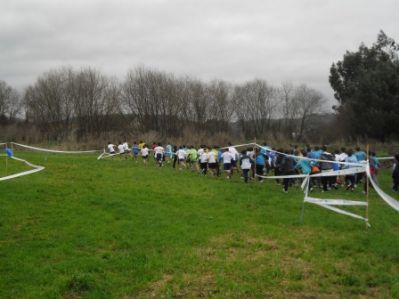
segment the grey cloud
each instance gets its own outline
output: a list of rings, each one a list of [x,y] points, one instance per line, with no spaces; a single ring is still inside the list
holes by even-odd
[[[331,63],[340,59],[347,49],[355,50],[362,41],[371,45],[380,29],[396,39],[399,22],[396,17],[399,3],[395,0],[368,1],[364,0],[336,1],[302,0],[264,1],[209,0],[131,1],[43,1],[4,0],[0,13],[0,78],[15,86],[21,87],[34,82],[36,77],[51,68],[68,65],[78,68],[89,65],[98,68],[108,74],[123,78],[129,68],[141,64],[181,75],[189,75],[206,80],[217,78],[238,82],[255,78],[263,78],[275,84],[285,81],[302,82],[319,89],[332,100],[332,92],[328,83],[328,73]]]

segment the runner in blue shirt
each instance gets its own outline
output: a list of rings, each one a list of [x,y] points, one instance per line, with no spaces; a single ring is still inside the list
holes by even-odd
[[[355,183],[355,175],[351,174],[353,175],[348,175],[346,176],[346,180],[348,185],[346,189],[349,190],[353,191],[356,186]],[[345,161],[345,162],[350,163],[356,163],[358,162],[356,157],[353,153],[352,149],[351,149],[349,150],[348,151],[348,156]],[[356,165],[345,165],[345,168],[351,168],[356,167]]]
[[[140,153],[140,149],[137,143],[138,142],[134,142],[131,149],[133,155],[133,159],[137,161],[138,154]]]
[[[366,153],[358,147],[357,146],[356,151],[354,154],[356,157],[358,162],[359,161],[365,161],[366,159]]]
[[[168,144],[167,146],[166,144],[165,151],[165,159],[169,160],[168,161],[168,163],[170,163],[170,159],[171,160],[173,156],[172,145]]]
[[[264,170],[266,166],[266,162],[268,158],[265,151],[262,154],[262,150],[256,149],[255,151],[256,157],[255,161],[256,169],[256,174],[259,175],[264,175]],[[258,180],[261,182],[263,182],[263,178],[258,176]]]

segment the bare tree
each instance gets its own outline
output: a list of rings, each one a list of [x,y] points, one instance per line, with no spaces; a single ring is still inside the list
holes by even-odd
[[[123,106],[136,126],[143,131],[155,130],[162,136],[176,136],[180,134],[185,125],[185,121],[190,117],[189,106],[190,98],[189,85],[187,80],[177,79],[171,74],[147,69],[140,67],[134,70],[130,70],[123,85]]]
[[[214,121],[214,128],[220,132],[222,131],[226,131],[226,127],[227,129],[232,116],[232,100],[231,87],[227,83],[223,81],[216,80],[212,82],[208,88],[208,95],[209,99],[208,110],[209,118]]]
[[[89,135],[99,136],[101,132],[105,131],[111,127],[111,116],[120,113],[120,89],[118,85],[115,81],[108,78],[93,69],[88,68],[80,71],[74,78],[74,105],[78,128],[77,138],[80,139]]]
[[[295,125],[296,109],[296,104],[294,100],[294,95],[295,89],[294,85],[290,82],[284,82],[279,90],[280,97],[281,99],[280,104],[280,108],[283,126],[283,131],[290,137]]]
[[[296,88],[293,100],[293,104],[296,112],[295,116],[299,121],[298,127],[296,133],[296,139],[301,140],[308,126],[309,122],[311,116],[322,111],[323,106],[325,102],[325,99],[321,93],[303,84]]]
[[[32,86],[28,87],[25,93],[24,100],[26,110],[27,118],[33,120],[39,127],[42,132],[46,134],[48,139],[61,139],[67,135],[71,129],[73,113],[73,104],[71,95],[68,91],[68,85],[72,70],[63,68],[63,69],[51,71],[38,78],[37,82]]]
[[[11,121],[11,120],[16,118],[20,112],[21,110],[21,102],[20,97],[17,91],[6,83],[7,82],[1,81],[0,82],[0,118],[2,118],[4,122],[5,121]]]
[[[277,92],[276,88],[268,84],[266,81],[257,79],[235,87],[233,99],[234,105],[234,110],[244,132],[248,136],[264,136],[267,131],[271,128],[271,121],[275,114],[278,103]]]
[[[27,88],[25,93],[24,100],[27,119],[34,122],[48,139],[60,140],[68,136],[73,132],[73,128],[77,126],[77,136],[78,140],[86,137],[90,135],[97,136],[102,132],[109,129],[111,125],[111,117],[115,114],[120,113],[119,100],[120,102],[120,89],[118,83],[114,80],[112,80],[91,69],[84,69],[77,73],[69,68],[63,68],[51,71],[38,78],[35,84]]]
[[[206,87],[201,81],[195,80],[190,80],[188,83],[188,100],[190,104],[189,108],[190,112],[190,120],[196,124],[196,130],[199,131],[203,130],[205,128],[205,124],[208,119],[208,115],[207,102],[208,104],[207,96]]]

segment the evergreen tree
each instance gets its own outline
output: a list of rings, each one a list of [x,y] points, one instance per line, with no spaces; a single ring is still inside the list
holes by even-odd
[[[358,136],[376,138],[383,141],[393,137],[399,137],[399,60],[398,56],[399,48],[398,44],[391,38],[386,35],[383,31],[380,31],[376,42],[369,48],[362,43],[357,52],[351,52],[347,51],[342,60],[332,64],[330,71],[329,81],[335,93],[335,97],[338,101],[340,105],[334,106],[339,115],[341,120],[345,122],[349,134],[353,137]]]

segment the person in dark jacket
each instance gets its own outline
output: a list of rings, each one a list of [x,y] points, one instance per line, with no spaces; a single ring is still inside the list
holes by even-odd
[[[176,154],[176,153],[178,149],[177,146],[173,146],[173,168],[177,167],[176,166],[176,163],[179,163],[180,164],[179,160],[178,162],[178,158]]]
[[[295,174],[295,162],[294,158],[290,156],[288,151],[283,152],[287,155],[284,155],[279,166],[279,171],[281,175],[291,175]],[[290,179],[288,178],[284,178],[283,181],[283,190],[286,194],[288,191],[288,190]]]
[[[395,155],[394,166],[392,175],[393,183],[393,191],[398,192],[399,192],[399,154],[397,154]]]
[[[284,155],[282,153],[284,150],[280,148],[275,152],[274,167],[274,175],[277,176],[281,175],[280,170],[280,166],[282,161],[284,157]],[[276,179],[276,181],[279,185],[280,184],[280,180],[278,179]]]
[[[323,173],[324,172],[332,171],[333,167],[334,158],[332,154],[327,151],[327,147],[323,145],[322,149],[323,151],[320,157],[321,160],[323,160],[320,164],[320,169]],[[321,182],[323,187],[323,191],[327,191],[331,189],[335,184],[336,178],[335,176],[322,176],[321,178]],[[327,161],[331,161],[332,162],[327,162]]]

